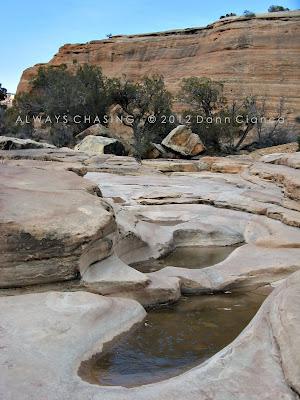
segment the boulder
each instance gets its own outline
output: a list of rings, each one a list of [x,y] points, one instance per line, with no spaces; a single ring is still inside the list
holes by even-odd
[[[205,147],[201,141],[198,135],[192,132],[187,126],[183,125],[179,125],[179,126],[175,128],[163,139],[162,144],[166,147],[184,156],[195,156],[205,151]]]
[[[134,139],[132,124],[132,116],[125,112],[122,107],[118,104],[111,106],[108,112],[109,116],[108,127],[110,132],[112,132],[114,138],[118,139],[123,142],[130,144],[128,145],[133,145]]]
[[[81,142],[75,146],[75,150],[83,151],[92,154],[106,154],[125,155],[125,149],[122,143],[115,139],[110,138],[101,136],[97,136],[87,135]]]
[[[179,159],[181,158],[180,154],[170,151],[160,144],[155,143],[151,143],[149,151],[148,150],[146,159],[155,159],[159,158],[170,159]]]
[[[77,140],[81,140],[83,139],[87,136],[91,135],[92,136],[100,136],[109,137],[109,129],[99,123],[98,123],[89,127],[75,136]]]
[[[101,193],[97,187],[89,182],[84,180],[72,172],[30,164],[17,166],[3,164],[1,167],[0,182],[1,189],[0,198],[1,209],[0,214],[0,288],[12,287],[68,280],[76,278],[79,273],[83,273],[91,264],[107,257],[111,252],[115,231],[115,224],[114,215],[110,207],[99,197]]]
[[[101,136],[117,140],[122,143],[127,153],[133,153],[133,130],[131,126],[124,123],[121,121],[126,121],[126,117],[130,117],[123,111],[122,106],[116,105],[110,108],[106,117],[108,122],[107,127],[99,123],[93,125],[76,135],[77,142],[81,140],[90,135],[95,136]]]
[[[13,137],[1,136],[0,137],[0,150],[9,150],[30,149],[39,149],[43,148],[54,149],[57,147],[55,146],[47,143],[39,142],[29,139],[22,139]]]

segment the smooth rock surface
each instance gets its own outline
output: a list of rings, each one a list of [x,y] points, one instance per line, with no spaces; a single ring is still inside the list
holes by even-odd
[[[76,372],[82,358],[88,358],[92,353],[101,351],[103,344],[128,329],[145,317],[146,313],[140,304],[131,300],[104,297],[86,292],[67,293],[49,292],[47,293],[33,294],[9,297],[0,297],[0,333],[1,341],[0,364],[0,398],[7,400],[52,399],[59,400],[77,398],[89,398],[89,385],[81,381]]]
[[[157,278],[165,282],[174,277],[179,278],[181,291],[195,293],[231,290],[243,290],[247,287],[261,286],[279,281],[300,268],[299,260],[300,236],[300,214],[297,202],[287,197],[287,193],[282,191],[282,180],[277,177],[279,168],[286,168],[290,176],[297,176],[298,169],[252,160],[247,157],[204,157],[198,161],[166,160],[144,161],[142,166],[166,172],[165,174],[158,174],[145,170],[146,174],[122,175],[107,173],[88,173],[86,177],[99,184],[104,196],[114,208],[121,234],[115,250],[119,257],[128,264],[162,257],[177,247],[186,246],[226,246],[245,242],[247,245],[236,250],[222,263],[203,269],[193,270],[169,267],[149,275],[150,279]]]
[[[80,362],[87,359],[102,348],[103,344],[125,331],[145,316],[144,311],[138,303],[127,299],[107,298],[85,293],[59,293],[40,294],[0,298],[1,351],[0,356],[0,397],[10,400],[32,400],[44,398],[48,400],[89,398],[111,400],[150,400],[157,399],[174,400],[180,398],[191,400],[205,400],[209,398],[219,400],[269,400],[274,399],[297,400],[299,391],[298,370],[299,372],[298,355],[300,321],[298,317],[300,304],[300,272],[294,274],[274,290],[264,303],[256,316],[240,335],[228,346],[202,364],[176,377],[160,382],[129,389],[121,387],[98,386],[82,381],[77,373]]]
[[[248,160],[238,159],[235,163],[235,159],[224,159],[224,168],[221,168],[223,159],[213,160],[205,158],[205,162],[201,161],[201,168],[207,168],[197,173],[191,171],[194,164],[197,169],[197,164],[176,162],[166,163],[155,160],[142,163],[145,166],[154,168],[158,166],[159,171],[164,168],[187,171],[171,173],[167,176],[162,174],[154,174],[150,171],[145,170],[144,174],[120,176],[115,174],[99,173],[88,173],[86,177],[100,184],[106,198],[121,198],[124,205],[148,205],[189,204],[210,204],[218,208],[228,208],[254,214],[266,215],[270,218],[279,220],[291,226],[300,227],[299,203],[297,202],[298,190],[299,171],[293,168],[254,162]],[[217,162],[219,166],[219,172],[209,172],[215,168]],[[278,172],[278,168],[285,168],[284,175],[282,171]],[[285,193],[282,192],[282,181],[285,186]],[[268,182],[272,179],[275,184]],[[291,199],[295,203],[288,203]],[[274,168],[274,175],[271,174]],[[283,181],[280,176],[284,176]]]
[[[81,283],[87,289],[100,294],[109,294],[116,293],[144,288],[150,282],[149,278],[145,275],[130,267],[115,256],[110,256],[104,260],[97,262],[90,266],[82,276]]]

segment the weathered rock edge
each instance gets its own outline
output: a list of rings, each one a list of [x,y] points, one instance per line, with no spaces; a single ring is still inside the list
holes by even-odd
[[[116,228],[114,214],[110,206],[98,196],[101,192],[95,185],[82,179],[72,172],[33,166],[23,167],[4,165],[0,166],[1,171],[0,178],[1,191],[0,195],[1,209],[0,240],[0,287],[14,287],[73,279],[80,273],[82,273],[93,263],[107,257],[111,254]]]

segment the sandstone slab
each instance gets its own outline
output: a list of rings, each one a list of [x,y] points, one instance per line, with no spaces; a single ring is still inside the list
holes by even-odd
[[[101,294],[108,294],[124,292],[135,290],[138,290],[145,287],[151,281],[145,275],[130,267],[118,258],[118,257],[114,255],[95,263],[88,268],[82,276],[81,283],[86,289]]]
[[[263,163],[257,163],[250,168],[250,173],[257,175],[264,179],[269,179],[274,181],[282,185],[285,191],[286,195],[290,198],[294,200],[300,200],[300,172],[298,169],[289,167],[284,165],[275,165]],[[294,155],[294,162],[296,161],[296,157]]]
[[[176,277],[180,279],[181,291],[185,293],[192,293],[197,294],[233,290],[246,290],[252,287],[263,286],[282,279],[300,269],[300,249],[270,249],[248,245],[244,245],[234,251],[222,262],[213,266],[201,269],[192,269],[168,267],[153,273],[157,276],[170,277]]]
[[[47,143],[39,142],[29,139],[22,139],[14,137],[0,136],[0,150],[10,150],[31,149],[54,149],[57,147],[55,146]]]
[[[164,305],[176,302],[181,296],[180,279],[175,277],[174,278],[159,276],[152,274],[148,274],[149,283],[144,287],[139,289],[122,291],[123,290],[118,291],[118,296],[133,299],[137,301],[145,307],[151,307],[160,305]],[[109,296],[115,296],[113,294]]]
[[[9,400],[52,399],[90,398],[90,385],[86,385],[77,375],[77,370],[82,358],[87,358],[94,352],[101,351],[103,344],[130,328],[145,317],[146,313],[140,304],[131,300],[104,297],[86,292],[67,293],[50,292],[0,298],[0,324],[1,330],[0,375],[0,398]]]
[[[141,173],[133,175],[125,174],[120,175],[97,172],[86,174],[87,178],[99,184],[104,195],[107,199],[120,198],[125,208],[129,205],[146,205],[195,204],[209,204],[219,208],[238,210],[253,214],[265,215],[270,218],[279,220],[291,226],[300,227],[300,215],[297,202],[298,192],[298,170],[287,167],[262,163],[257,163],[246,165],[247,161],[239,161],[237,165],[230,161],[230,169],[235,168],[235,173],[217,172],[210,172],[210,166],[206,163],[208,171],[204,170],[196,172],[176,172],[165,174],[154,174],[152,170],[146,169]],[[144,167],[150,167],[159,169],[168,168],[193,170],[194,164],[160,162],[156,160],[142,163]],[[282,181],[284,181],[286,191],[282,191]],[[225,157],[226,170],[228,167],[227,161]],[[222,159],[218,159],[219,165]]]
[[[299,391],[298,369],[299,323],[298,312],[300,305],[300,272],[294,274],[274,290],[251,322],[233,342],[205,362],[176,377],[156,383],[133,388],[99,386],[90,384],[81,380],[77,373],[80,362],[87,359],[96,352],[101,351],[103,344],[130,328],[133,324],[142,320],[145,314],[139,303],[127,299],[107,298],[85,293],[54,293],[0,298],[1,344],[3,348],[0,354],[0,396],[8,400],[75,399],[89,398],[111,400],[149,400],[161,398],[168,400],[183,398],[190,400],[204,400],[211,398],[218,400],[270,400],[276,398],[287,400],[297,400]]]
[[[288,154],[284,153],[276,153],[265,155],[264,156],[260,158],[260,161],[267,163],[282,165],[293,168],[298,169],[300,169],[300,151],[298,151],[298,146],[295,151]]]
[[[29,166],[25,167],[2,165],[0,178],[1,182],[1,224],[0,228],[1,246],[0,287],[6,287],[19,286],[72,279],[76,277],[81,269],[85,269],[92,263],[108,256],[111,251],[115,229],[114,215],[109,206],[95,194],[100,194],[99,189],[89,182],[68,171]]]

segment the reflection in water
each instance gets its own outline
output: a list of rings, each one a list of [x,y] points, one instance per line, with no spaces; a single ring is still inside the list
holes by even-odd
[[[201,247],[179,247],[162,259],[137,263],[131,266],[142,272],[147,273],[156,271],[168,266],[188,268],[203,268],[214,265],[222,261],[229,256],[229,254],[239,246],[237,245],[230,246],[223,246]]]
[[[96,355],[91,359],[82,363],[78,374],[85,380],[102,385],[119,385],[128,387],[155,382],[180,374],[207,359],[230,343],[243,329],[254,316],[265,296],[255,294],[221,294],[202,296],[182,297],[179,302],[166,308],[150,311],[144,321],[134,330],[119,339],[115,345],[109,346],[107,351]]]

